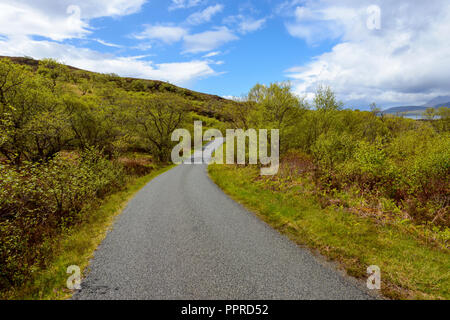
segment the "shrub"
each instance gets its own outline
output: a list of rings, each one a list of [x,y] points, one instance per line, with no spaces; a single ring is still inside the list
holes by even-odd
[[[354,151],[355,147],[355,141],[352,136],[346,133],[339,133],[334,131],[327,134],[323,134],[319,136],[315,143],[312,147],[312,153],[318,162],[323,168],[328,169],[333,169],[337,164],[345,161],[351,157]]]
[[[97,199],[122,186],[124,181],[124,172],[122,166],[116,162],[107,160],[100,151],[91,148],[86,150],[76,159],[70,159],[60,156],[46,163],[40,164],[25,163],[20,169],[7,165],[0,165],[0,233],[0,287],[4,288],[13,285],[19,285],[25,281],[33,271],[33,267],[45,265],[46,261],[52,254],[49,244],[64,230],[83,219],[83,210]]]

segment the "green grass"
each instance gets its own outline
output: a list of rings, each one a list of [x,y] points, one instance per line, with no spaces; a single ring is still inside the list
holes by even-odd
[[[217,165],[211,165],[208,170],[211,177],[227,194],[253,211],[263,220],[297,243],[317,250],[329,259],[339,262],[349,275],[365,279],[367,266],[377,265],[381,268],[382,284],[382,293],[385,297],[397,299],[450,299],[450,256],[449,251],[426,245],[413,235],[402,230],[393,225],[381,224],[369,218],[361,217],[340,208],[322,208],[314,198],[294,190],[281,192],[269,186],[267,182],[256,181],[259,171],[253,166],[244,167]]]
[[[53,260],[48,264],[44,270],[35,270],[34,278],[21,288],[16,288],[8,292],[1,298],[8,299],[45,299],[60,300],[70,298],[72,292],[66,288],[66,284],[67,278],[71,275],[66,273],[67,267],[72,265],[76,265],[80,267],[83,275],[96,249],[105,237],[108,231],[112,226],[115,219],[122,211],[130,199],[143,187],[154,178],[172,168],[174,166],[168,166],[154,171],[148,175],[130,180],[122,191],[113,194],[107,197],[99,204],[86,213],[86,219],[79,225],[74,226],[64,234],[53,249],[56,252]]]

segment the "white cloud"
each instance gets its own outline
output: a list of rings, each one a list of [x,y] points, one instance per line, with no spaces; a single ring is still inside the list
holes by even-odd
[[[363,13],[364,6],[359,8],[349,7],[338,7],[334,6],[324,7],[317,7],[312,4],[312,7],[300,6],[296,7],[294,11],[295,21],[286,23],[286,27],[288,31],[292,36],[304,39],[311,44],[315,44],[326,39],[336,39],[350,31],[355,35],[363,33],[367,34],[366,30],[361,30]],[[357,25],[358,29],[352,29]]]
[[[244,102],[246,101],[246,97],[244,96],[240,97],[242,96],[225,95],[221,97],[228,100],[230,100],[238,102]]]
[[[234,40],[239,39],[226,27],[220,27],[213,30],[195,34],[185,36],[184,41],[185,53],[197,53],[211,51],[219,47],[224,44]]]
[[[223,96],[222,97],[222,98],[230,100],[236,100],[238,97],[230,95],[225,95]]]
[[[149,43],[140,43],[135,46],[134,46],[130,48],[142,51],[146,51],[151,49],[152,47],[153,46]]]
[[[116,57],[112,55],[102,53],[85,48],[80,48],[70,45],[52,42],[53,41],[36,41],[26,37],[17,37],[12,39],[0,40],[0,55],[15,56],[29,56],[39,59],[50,57],[69,65],[83,69],[104,73],[116,73],[122,76],[150,79],[164,80],[179,85],[187,85],[196,80],[215,75],[217,74],[211,67],[209,61],[196,60],[184,62],[172,63],[164,63],[156,64],[150,61],[145,61],[141,59],[146,56],[130,57]]]
[[[50,16],[61,15],[65,13],[67,8],[72,5],[75,5],[79,7],[81,11],[81,17],[84,19],[89,19],[108,16],[122,16],[131,14],[139,11],[146,0],[85,0],[81,1],[65,0],[57,0],[59,1],[51,0],[16,0],[15,2],[26,3],[30,5],[34,8],[39,9],[46,13]]]
[[[239,39],[235,34],[226,27],[218,27],[200,33],[190,34],[187,29],[182,27],[169,25],[165,26],[161,25],[155,25],[151,26],[146,26],[146,29],[142,33],[134,35],[135,39],[145,40],[157,40],[165,42],[167,44],[171,44],[182,40],[184,49],[183,53],[191,53],[195,54],[209,51],[213,51],[228,42]],[[218,52],[212,52],[210,57],[218,54]]]
[[[224,19],[224,23],[231,25],[236,26],[238,31],[243,34],[248,34],[246,33],[254,32],[262,28],[266,22],[268,18],[255,19],[251,17],[242,15],[243,14],[238,14],[240,15],[230,16]]]
[[[214,51],[212,52],[211,52],[203,56],[203,58],[208,58],[216,56],[221,54],[221,52],[219,51]]]
[[[51,19],[45,12],[31,7],[25,4],[18,4],[0,3],[0,34],[8,36],[16,36],[37,35],[47,37],[56,40],[62,40],[68,38],[72,38],[81,37],[90,32],[87,23],[81,20],[79,11],[74,7],[70,7],[66,15],[57,15]]]
[[[46,37],[55,40],[62,40],[72,38],[80,38],[90,33],[89,26],[89,20],[95,18],[109,16],[118,16],[130,14],[138,11],[146,0],[88,0],[75,2],[72,0],[12,0],[7,2],[3,1],[0,5],[0,34],[11,36],[17,36],[36,35]]]
[[[170,6],[169,7],[169,11],[170,11],[178,9],[182,9],[189,8],[197,6],[202,3],[202,0],[172,0],[172,2]]]
[[[207,8],[201,11],[194,13],[187,18],[187,22],[190,24],[194,25],[198,25],[203,23],[208,22],[212,19],[212,17],[223,10],[224,6],[220,4],[215,5],[207,7]]]
[[[123,46],[112,43],[110,43],[106,41],[99,39],[92,39],[95,41],[105,46],[117,48],[122,48]]]
[[[113,17],[130,14],[139,11],[145,0],[91,0],[77,1],[77,6],[70,5],[74,0],[21,0],[0,2],[0,55],[13,56],[31,56],[37,59],[50,57],[72,66],[88,70],[105,73],[116,73],[123,76],[151,79],[165,80],[180,85],[187,85],[196,80],[218,74],[210,67],[218,63],[207,60],[196,60],[172,63],[158,63],[142,60],[150,56],[120,57],[95,51],[90,49],[77,47],[60,41],[72,38],[83,38],[90,33],[89,20],[95,18],[107,16]],[[188,31],[177,26],[147,26],[144,32],[135,37],[142,39],[156,39],[169,43],[182,40]],[[91,40],[110,47],[122,48],[122,46],[93,37]],[[144,42],[133,49],[148,50],[151,46],[148,42]],[[40,40],[33,40],[32,36],[36,35],[51,39],[56,41]]]
[[[156,65],[156,69],[152,69],[148,70],[148,74],[153,78],[160,79],[164,79],[173,83],[182,85],[198,79],[205,78],[211,76],[216,75],[216,72],[208,65],[210,64],[206,61],[195,60],[193,61],[177,63],[165,63]]]
[[[168,44],[180,41],[187,34],[187,30],[181,27],[175,26],[165,25],[167,26],[161,25],[147,25],[142,33],[135,35],[136,39],[144,39],[159,40],[164,42]]]
[[[444,95],[450,93],[450,43],[447,38],[450,33],[450,6],[447,0],[434,0],[426,2],[412,2],[407,0],[389,1],[379,1],[381,9],[381,30],[369,30],[366,24],[368,17],[366,8],[374,2],[367,0],[347,0],[339,2],[339,6],[331,0],[301,2],[304,6],[297,6],[291,20],[285,25],[292,36],[300,38],[312,44],[329,39],[339,42],[332,50],[318,56],[311,62],[305,65],[287,70],[288,76],[293,79],[296,91],[300,94],[312,94],[319,83],[331,85],[342,100],[364,103],[375,101],[386,106],[392,104],[419,104],[438,95]]]
[[[245,20],[240,23],[239,28],[240,32],[245,33],[243,34],[248,33],[256,31],[262,28],[265,23],[267,19],[265,18],[264,18],[257,20],[249,19]]]

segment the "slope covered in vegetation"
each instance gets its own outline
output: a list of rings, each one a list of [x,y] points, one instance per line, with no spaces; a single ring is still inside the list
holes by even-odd
[[[289,161],[292,165],[290,178],[300,175],[310,174],[315,186],[331,200],[341,192],[349,192],[364,196],[377,206],[385,199],[384,207],[396,208],[403,213],[405,217],[417,223],[429,223],[446,227],[450,226],[449,208],[450,138],[450,116],[448,108],[441,108],[439,118],[433,121],[418,121],[392,116],[378,116],[378,111],[368,112],[345,110],[329,88],[319,88],[311,105],[291,92],[289,84],[273,84],[269,86],[257,85],[249,92],[246,103],[239,105],[236,110],[230,112],[229,117],[236,128],[275,128],[280,130],[280,154],[283,164]]]
[[[199,93],[177,87],[164,82],[124,78],[113,75],[98,74],[65,66],[50,59],[39,61],[26,58],[0,59],[0,288],[0,292],[11,291],[24,285],[33,278],[37,270],[45,270],[52,259],[60,237],[87,219],[94,207],[105,197],[124,188],[131,179],[148,174],[168,163],[173,143],[170,138],[172,131],[179,127],[192,128],[194,120],[202,120],[206,126],[223,127],[221,110],[234,103],[218,97]]]
[[[449,254],[450,226],[450,120],[448,107],[440,109],[439,118],[433,121],[418,121],[392,116],[378,116],[378,110],[367,112],[344,110],[329,88],[319,88],[311,105],[295,96],[287,84],[273,84],[269,86],[257,85],[249,92],[246,103],[229,114],[236,128],[280,128],[280,170],[275,176],[261,177],[257,166],[210,166],[210,175],[216,183],[235,199],[257,212],[261,218],[299,243],[317,249],[323,254],[342,263],[351,275],[366,278],[366,267],[377,264],[382,270],[382,289],[384,294],[393,298],[450,298]]]

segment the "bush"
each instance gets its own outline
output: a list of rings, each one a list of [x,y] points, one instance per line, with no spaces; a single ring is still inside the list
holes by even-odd
[[[124,182],[124,172],[122,166],[116,162],[104,158],[98,150],[88,149],[76,159],[70,159],[62,156],[58,156],[47,163],[39,164],[26,163],[18,169],[8,165],[0,165],[0,233],[0,287],[4,288],[23,283],[31,274],[34,266],[43,266],[52,253],[49,244],[64,230],[83,219],[83,210],[97,199],[121,187]]]
[[[325,169],[333,169],[337,163],[341,163],[352,157],[355,147],[355,139],[350,135],[345,133],[331,132],[329,133],[320,135],[312,147],[312,153],[315,158],[321,166]]]

